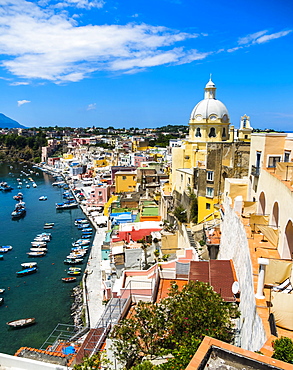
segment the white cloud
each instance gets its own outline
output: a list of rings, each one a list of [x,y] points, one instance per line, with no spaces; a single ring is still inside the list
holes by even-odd
[[[88,9],[95,8],[101,8],[104,6],[105,2],[102,0],[91,0],[93,1],[85,0],[66,0],[64,1],[59,1],[56,5],[56,7],[61,8],[72,7]]]
[[[16,86],[25,85],[29,85],[29,83],[27,82],[13,82],[9,84],[12,86]]]
[[[32,101],[24,100],[19,100],[21,101],[17,101],[18,105],[18,107],[23,106],[21,105],[29,103]]]
[[[96,108],[96,103],[91,103],[93,104],[89,104],[87,107],[88,112],[90,110],[95,110]]]
[[[284,36],[288,35],[293,30],[289,30],[287,31],[283,31],[263,36],[258,38],[255,42],[258,43],[258,44],[267,42],[274,39],[277,39]]]
[[[247,44],[255,42],[255,40],[264,34],[268,32],[267,30],[262,30],[264,31],[255,32],[257,33],[250,34],[244,37],[238,39],[238,44],[241,45]]]
[[[271,34],[267,34],[268,30],[263,30],[246,36],[238,39],[238,45],[251,46],[249,45],[255,44],[259,44],[267,42],[274,39],[279,39],[277,38],[283,37],[289,34],[293,30],[282,31],[275,33]],[[236,49],[235,47],[231,50]]]
[[[0,0],[1,4],[6,6],[0,7],[0,53],[8,58],[2,58],[1,65],[14,75],[28,80],[33,79],[49,80],[58,83],[82,80],[95,71],[105,70],[125,73],[128,70],[139,69],[170,63],[188,63],[193,60],[205,58],[209,53],[187,52],[183,47],[174,49],[174,44],[199,36],[195,34],[175,31],[164,27],[132,23],[124,25],[91,25],[79,26],[74,18],[69,18],[65,12],[54,9],[49,5],[44,9],[34,3],[23,0]],[[61,3],[66,4],[75,4],[75,6],[91,6],[103,3],[98,1],[66,0]],[[46,1],[42,0],[42,6],[47,5]]]

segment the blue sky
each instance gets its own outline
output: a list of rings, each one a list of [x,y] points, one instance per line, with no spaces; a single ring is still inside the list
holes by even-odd
[[[192,0],[70,0],[63,1],[53,0],[28,1],[20,0],[0,0],[0,112],[28,127],[39,126],[60,126],[83,127],[93,126],[136,127],[156,127],[171,124],[187,125],[192,108],[203,98],[203,89],[211,73],[213,81],[217,87],[217,98],[227,106],[231,122],[238,128],[242,114],[251,116],[251,125],[256,128],[271,128],[293,131],[293,2],[289,0],[204,1]]]

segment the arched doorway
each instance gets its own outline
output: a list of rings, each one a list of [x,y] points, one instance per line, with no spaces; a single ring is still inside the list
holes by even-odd
[[[293,254],[293,225],[291,219],[287,224],[285,229],[284,244],[284,253],[292,258]]]
[[[266,203],[264,191],[263,193],[262,191],[259,197],[259,206],[258,213],[264,215],[265,215]]]
[[[271,221],[271,226],[273,226],[278,227],[279,225],[279,206],[277,202],[275,202],[273,207]]]

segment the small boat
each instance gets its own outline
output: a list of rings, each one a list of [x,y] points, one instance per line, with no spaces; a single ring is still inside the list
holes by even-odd
[[[46,225],[45,224],[44,229],[51,229],[54,227],[50,225]]]
[[[90,234],[84,234],[86,235],[82,235],[81,238],[84,239],[91,239],[92,235]]]
[[[43,247],[33,247],[29,249],[31,250],[29,251],[36,252],[47,252],[48,250],[47,248]]]
[[[9,250],[7,251],[12,250],[12,246],[10,245],[3,245],[5,246],[1,246],[0,248],[5,249]]]
[[[72,271],[81,271],[82,269],[78,267],[69,267],[69,270]]]
[[[76,202],[63,202],[61,203],[56,203],[56,208],[57,210],[68,209],[74,208],[78,207],[78,203]]]
[[[46,247],[47,245],[47,243],[46,242],[34,241],[32,242],[31,243],[32,247]]]
[[[12,219],[17,219],[23,217],[26,213],[25,203],[20,201],[21,202],[17,203],[14,210],[11,214]]]
[[[10,321],[6,323],[8,325],[13,328],[18,328],[25,327],[31,325],[35,323],[35,318],[25,318],[27,319],[22,319]]]
[[[37,267],[31,267],[33,268],[29,268],[21,270],[17,272],[16,271],[17,276],[23,276],[35,273],[36,271],[37,273]]]
[[[47,200],[47,196],[40,196],[39,199],[40,201],[44,201]]]
[[[37,262],[29,262],[27,263],[21,263],[22,268],[27,269],[25,268],[29,268],[36,267],[37,266]]]
[[[38,236],[34,238],[34,241],[39,242],[50,242],[50,237],[48,236]]]
[[[53,222],[49,222],[51,223],[45,223],[44,226],[53,226],[56,224]]]
[[[0,294],[4,293],[5,292],[5,288],[1,288],[0,290]]]
[[[27,183],[26,188],[30,188],[30,185],[28,184]]]
[[[66,278],[62,278],[62,281],[67,283],[76,281],[76,277],[64,277]]]
[[[4,258],[4,256],[2,255],[0,255],[0,260],[3,260]]]
[[[52,234],[47,232],[42,232],[44,233],[37,234],[37,238],[38,237],[46,236],[49,237],[51,240]]]
[[[32,185],[35,189],[37,186],[38,185],[34,182],[33,181]]]
[[[94,230],[91,228],[85,228],[81,230],[84,232],[91,232]]]
[[[0,306],[4,304],[4,298],[2,296],[0,299]]]
[[[17,195],[13,196],[13,200],[14,199],[18,201],[23,199],[23,195],[20,191]]]
[[[45,252],[29,252],[26,254],[30,257],[41,257],[45,255]]]
[[[64,264],[74,265],[77,264],[81,264],[83,261],[83,259],[81,258],[68,258],[64,260]]]
[[[70,270],[66,273],[69,275],[80,275],[81,273],[81,271],[72,271]]]
[[[2,248],[0,248],[0,253],[7,253],[8,251],[8,249]]]

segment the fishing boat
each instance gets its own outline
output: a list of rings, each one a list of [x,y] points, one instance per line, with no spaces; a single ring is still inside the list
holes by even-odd
[[[45,242],[38,241],[35,241],[31,242],[32,247],[46,247],[47,245],[47,243]]]
[[[69,267],[69,269],[67,270],[72,271],[81,271],[82,269],[78,267]]]
[[[47,196],[40,196],[39,199],[40,201],[44,201],[47,200]]]
[[[25,327],[31,325],[35,323],[35,318],[24,318],[26,319],[22,319],[10,321],[6,323],[8,325],[13,328],[20,328]]]
[[[23,199],[23,195],[20,191],[17,195],[13,196],[13,200],[14,199],[18,201]]]
[[[25,203],[24,202],[21,202],[17,203],[14,210],[11,214],[12,219],[17,219],[23,217],[26,213]]]
[[[0,294],[4,293],[5,292],[5,288],[1,288],[0,290]]]
[[[81,271],[74,271],[70,270],[66,273],[69,275],[80,275],[81,273]]]
[[[33,267],[31,268],[27,268],[16,272],[17,276],[23,276],[35,273],[36,271],[37,273],[37,267]]]
[[[78,203],[76,202],[63,202],[61,203],[56,203],[56,209],[59,210],[66,209],[70,209],[78,207]]]
[[[43,247],[33,247],[29,249],[31,250],[29,251],[36,252],[47,252],[48,250],[47,248]]]
[[[41,257],[45,255],[45,252],[29,252],[26,254],[30,257]]]
[[[64,277],[66,278],[62,278],[62,281],[66,283],[72,282],[76,281],[76,277]]]
[[[37,266],[37,262],[29,262],[27,263],[21,263],[22,268],[27,269],[25,268],[29,268],[36,267]]]
[[[5,245],[3,246],[0,247],[2,249],[7,249],[8,251],[13,249],[11,245]]]
[[[83,259],[81,258],[68,258],[64,260],[64,264],[73,265],[77,264],[81,264],[83,261]]]

